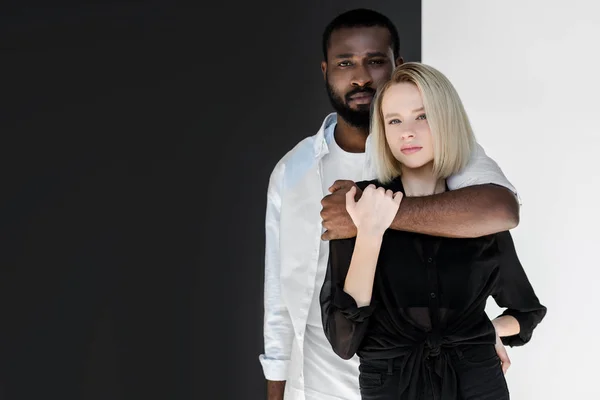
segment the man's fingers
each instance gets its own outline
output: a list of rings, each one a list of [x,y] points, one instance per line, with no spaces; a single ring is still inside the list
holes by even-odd
[[[329,192],[333,193],[336,191],[343,189],[349,189],[350,187],[354,187],[355,183],[353,181],[349,180],[336,180],[329,189]]]
[[[346,196],[346,209],[348,210],[352,210],[355,205],[355,203],[354,196],[356,192],[356,188],[353,186],[352,186],[345,196]]]

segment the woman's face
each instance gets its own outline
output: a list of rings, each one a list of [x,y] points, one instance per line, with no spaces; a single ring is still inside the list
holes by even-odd
[[[382,110],[386,139],[393,155],[405,168],[416,169],[424,166],[433,161],[434,156],[432,135],[426,117],[421,93],[417,87],[411,83],[404,82],[392,85],[386,92],[382,101]]]

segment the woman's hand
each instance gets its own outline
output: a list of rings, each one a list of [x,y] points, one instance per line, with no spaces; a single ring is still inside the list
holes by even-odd
[[[505,375],[511,363],[506,350],[502,342],[501,337],[508,337],[519,334],[520,330],[520,326],[518,320],[514,317],[510,315],[503,315],[493,320],[492,323],[496,332],[496,351],[502,363],[502,368]]]
[[[500,359],[503,373],[506,374],[509,367],[510,367],[511,363],[511,362],[506,349],[500,337],[497,328],[496,330],[496,340],[495,349],[497,354]]]
[[[381,188],[377,188],[371,183],[363,192],[361,197],[357,203],[355,200],[356,187],[353,186],[346,194],[346,207],[347,211],[357,228],[357,233],[378,236],[383,236],[386,229],[388,229],[397,213],[403,196],[401,192],[394,192]]]

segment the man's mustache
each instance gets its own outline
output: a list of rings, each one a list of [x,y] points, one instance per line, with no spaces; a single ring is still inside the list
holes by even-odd
[[[357,88],[349,92],[345,95],[345,99],[347,102],[351,100],[351,97],[357,94],[367,94],[372,95],[374,96],[376,91],[374,89],[366,87],[360,87],[362,88]]]

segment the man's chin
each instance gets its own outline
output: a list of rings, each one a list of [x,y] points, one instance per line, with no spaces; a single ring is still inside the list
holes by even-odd
[[[347,106],[345,107],[334,107],[334,108],[338,115],[341,118],[352,126],[363,129],[368,129],[370,122],[370,111],[368,107],[364,108],[358,108]]]
[[[352,110],[354,112],[367,112],[370,110],[371,102],[367,103],[365,103],[355,104],[353,101],[352,103],[348,105],[348,109]]]
[[[347,105],[348,108],[352,110],[357,111],[369,110],[370,107],[372,102],[372,98],[367,101],[350,101]]]

